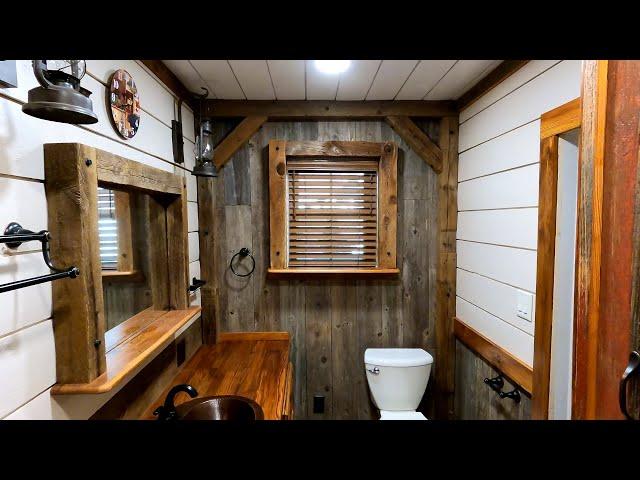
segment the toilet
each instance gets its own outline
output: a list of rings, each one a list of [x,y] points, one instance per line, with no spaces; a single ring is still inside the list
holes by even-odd
[[[380,420],[428,420],[425,416],[416,411],[425,391],[430,374],[433,357],[423,349],[415,348],[367,348],[364,357],[367,380],[374,402],[380,413]]]

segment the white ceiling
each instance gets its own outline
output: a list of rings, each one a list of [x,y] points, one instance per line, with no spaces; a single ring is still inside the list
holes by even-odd
[[[464,93],[499,64],[502,60],[353,60],[349,69],[340,75],[331,75],[317,71],[312,60],[162,60],[193,93],[202,93],[201,86],[208,89],[210,98],[225,99],[278,100],[455,100]]]

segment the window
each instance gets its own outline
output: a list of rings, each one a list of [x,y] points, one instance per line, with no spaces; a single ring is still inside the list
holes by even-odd
[[[125,276],[138,275],[134,268],[133,241],[131,218],[131,196],[128,192],[98,187],[97,199],[98,203],[98,233],[100,258],[103,276],[117,276],[121,279]]]
[[[338,271],[358,273],[396,273],[397,189],[397,147],[390,143],[356,142],[295,142],[271,141],[270,146],[269,178],[270,198],[271,273],[302,272],[334,273]]]

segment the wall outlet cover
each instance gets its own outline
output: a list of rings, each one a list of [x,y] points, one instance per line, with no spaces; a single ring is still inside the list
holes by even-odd
[[[533,294],[524,291],[518,290],[517,294],[517,298],[516,315],[521,318],[530,322],[532,321],[533,303]]]

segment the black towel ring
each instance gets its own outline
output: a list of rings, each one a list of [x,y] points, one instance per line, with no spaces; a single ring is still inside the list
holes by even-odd
[[[252,274],[255,269],[256,263],[255,265],[255,260],[249,249],[243,246],[236,254],[235,253],[231,259],[229,266],[234,275],[241,277],[246,277]],[[252,259],[252,267],[249,272],[245,274],[241,274],[236,272],[233,266],[233,261],[238,255],[242,259],[248,256]]]

